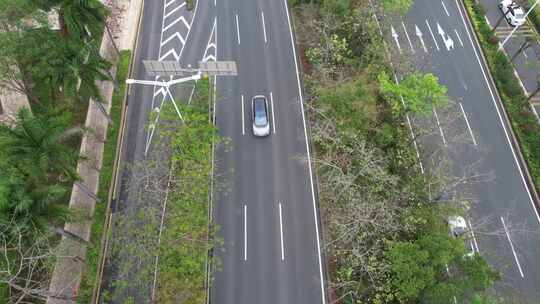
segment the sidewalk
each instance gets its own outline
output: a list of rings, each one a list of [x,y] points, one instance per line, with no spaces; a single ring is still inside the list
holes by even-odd
[[[540,79],[540,44],[538,40],[540,36],[536,32],[532,24],[527,22],[516,31],[511,39],[505,44],[504,49],[510,59],[513,57],[523,45],[527,38],[532,38],[530,46],[525,48],[521,53],[517,55],[513,61],[515,72],[520,82],[526,96],[529,96],[535,92],[540,84],[537,79]],[[481,3],[485,10],[486,19],[489,25],[493,28],[497,23],[503,14],[498,7],[500,0],[478,0],[477,2]],[[501,43],[510,33],[514,29],[504,19],[496,29],[496,34]],[[530,103],[537,116],[540,114],[540,93],[530,99]]]

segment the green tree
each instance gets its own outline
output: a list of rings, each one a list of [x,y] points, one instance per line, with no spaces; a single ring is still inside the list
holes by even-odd
[[[452,304],[454,297],[463,303],[470,303],[473,298],[487,298],[485,293],[499,277],[498,273],[490,268],[486,261],[479,255],[467,256],[464,240],[460,238],[453,238],[449,233],[444,221],[439,218],[440,211],[425,211],[422,207],[420,212],[415,212],[416,216],[427,216],[427,218],[418,220],[424,221],[413,240],[409,241],[399,241],[392,243],[385,256],[388,260],[392,274],[389,289],[395,297],[401,303],[417,302],[435,304]]]
[[[435,283],[436,272],[433,268],[430,262],[430,253],[417,244],[410,242],[395,242],[386,255],[390,262],[390,267],[393,274],[391,278],[391,285],[396,289],[395,296],[403,304],[418,298],[423,290]]]
[[[406,14],[410,7],[414,4],[414,0],[382,0],[382,5],[384,10],[389,12],[402,14]]]
[[[429,115],[436,108],[446,106],[449,100],[447,94],[447,88],[439,83],[438,77],[430,73],[424,74],[416,72],[407,76],[398,84],[391,79],[386,72],[381,72],[378,77],[380,85],[381,92],[389,97],[393,111],[397,113],[402,112],[404,102],[406,109],[404,110],[423,115]]]
[[[90,34],[93,37],[100,37],[107,14],[107,10],[103,4],[98,0],[29,0],[36,7],[44,11],[48,12],[54,9],[58,9],[58,23],[60,27],[60,31],[62,38],[67,39],[82,40]]]
[[[21,227],[39,227],[43,229],[66,219],[67,213],[65,206],[65,200],[71,185],[78,178],[75,168],[78,156],[75,150],[65,144],[66,140],[81,134],[82,128],[66,128],[68,118],[66,114],[55,113],[55,115],[34,116],[28,109],[23,109],[18,113],[16,123],[13,128],[0,124],[0,152],[1,156],[0,169],[3,173],[0,178],[0,222],[7,223],[14,221]]]

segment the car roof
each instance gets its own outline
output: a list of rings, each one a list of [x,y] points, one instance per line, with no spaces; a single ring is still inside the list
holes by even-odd
[[[460,216],[449,216],[448,218],[448,222],[451,228],[462,228],[466,229],[468,227],[464,218]]]
[[[254,98],[253,100],[253,104],[255,111],[264,111],[266,108],[266,102],[264,98]]]

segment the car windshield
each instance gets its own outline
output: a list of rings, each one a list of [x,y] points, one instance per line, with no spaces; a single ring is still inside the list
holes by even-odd
[[[254,118],[254,124],[259,127],[266,126],[268,122],[267,119],[266,111],[264,101],[263,99],[256,99],[254,102],[254,113],[255,111]]]

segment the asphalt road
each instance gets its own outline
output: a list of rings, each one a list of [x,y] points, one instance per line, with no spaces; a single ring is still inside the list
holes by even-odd
[[[471,206],[470,215],[474,236],[479,251],[503,276],[502,281],[496,285],[496,290],[507,298],[529,303],[538,303],[540,299],[540,267],[537,262],[540,252],[539,219],[515,156],[516,151],[511,148],[508,138],[508,127],[501,118],[502,114],[495,91],[485,74],[487,70],[480,56],[479,48],[472,36],[473,32],[464,21],[465,11],[455,0],[434,1],[430,0],[416,0],[415,4],[404,19],[386,20],[385,24],[393,26],[396,35],[392,36],[391,28],[386,28],[387,41],[395,58],[405,57],[412,58],[416,69],[433,73],[439,77],[441,83],[448,87],[448,93],[454,102],[448,109],[440,111],[427,119],[428,123],[441,125],[432,134],[419,141],[421,158],[425,168],[441,165],[433,155],[447,155],[451,161],[451,172],[458,176],[468,173],[479,177],[476,182],[470,181],[457,187],[466,190],[470,195]],[[416,26],[421,34],[421,38],[417,33]],[[445,34],[439,33],[439,26]]]
[[[528,23],[521,26],[507,42],[504,47],[507,53],[511,57],[515,56],[513,63],[515,67],[523,88],[530,94],[534,93],[538,87],[539,72],[540,44],[538,41],[534,41],[519,54],[516,54],[526,40],[526,36],[534,31]],[[491,26],[496,25],[502,15],[501,11],[498,7],[500,1],[496,0],[481,0],[480,2],[483,6],[486,12],[486,19]],[[513,28],[504,19],[498,26],[497,30],[501,42],[507,37]],[[540,105],[535,97],[531,102],[534,106],[533,109],[538,117],[540,113]]]
[[[161,204],[164,197],[155,197],[151,199],[141,199],[141,188],[129,181],[132,176],[131,168],[140,164],[142,160],[154,157],[166,157],[166,155],[158,155],[152,151],[153,131],[148,128],[150,113],[155,107],[159,107],[164,100],[165,92],[152,86],[131,85],[128,94],[124,140],[121,148],[120,171],[120,186],[115,194],[117,219],[119,213],[121,218],[134,214],[147,204]],[[143,60],[179,60],[184,49],[185,41],[190,31],[191,17],[185,11],[185,2],[178,0],[155,0],[144,1],[144,5],[134,57],[132,76],[136,79],[154,80],[157,78],[149,77],[143,65]],[[152,285],[151,280],[143,279],[148,277],[140,273],[139,263],[154,262],[142,260],[140,256],[134,254],[123,244],[116,244],[114,240],[120,238],[124,240],[130,235],[130,231],[116,228],[112,231],[111,245],[119,248],[115,258],[108,262],[105,268],[103,287],[114,298],[112,303],[124,303],[129,296],[137,303],[146,303],[150,301]],[[120,279],[129,283],[129,287],[121,292],[116,289],[114,283]]]
[[[215,166],[216,177],[214,219],[220,228],[219,235],[224,245],[215,251],[219,262],[214,266],[211,299],[211,304],[248,304],[325,303],[322,278],[323,272],[319,247],[316,202],[308,159],[307,139],[294,52],[285,1],[260,1],[221,0],[213,3],[200,1],[194,24],[194,31],[201,22],[208,28],[216,16],[217,60],[236,60],[239,75],[235,77],[217,77],[216,123],[220,131],[221,136],[229,140],[227,145],[221,145],[216,149]],[[252,135],[251,97],[262,93],[268,98],[272,133],[267,138],[257,138]]]
[[[326,303],[323,288],[323,269],[319,247],[316,196],[308,159],[308,149],[300,86],[287,11],[284,1],[264,2],[260,0],[243,3],[237,0],[198,1],[193,21],[180,19],[182,0],[166,0],[162,1],[146,1],[135,59],[134,78],[148,80],[141,62],[145,59],[177,60],[183,65],[196,67],[201,60],[235,60],[238,67],[238,77],[217,77],[216,122],[222,137],[227,138],[227,144],[218,145],[215,156],[214,219],[219,226],[219,237],[224,244],[214,252],[220,262],[214,264],[211,297],[212,304],[231,303],[281,303]],[[133,86],[130,92],[126,133],[122,157],[123,163],[133,163],[143,158],[146,151],[151,155],[152,148],[147,122],[151,109],[160,105],[164,97],[160,91],[149,87]],[[263,93],[270,102],[272,134],[265,138],[254,138],[251,129],[251,97]],[[119,195],[119,208],[138,208],[140,203],[128,188],[123,187]],[[134,287],[126,293],[135,297],[137,303],[147,302],[149,290]],[[110,282],[118,276],[130,277],[130,273],[111,267],[109,271]],[[186,97],[190,87],[184,86],[175,90],[176,97]],[[126,170],[123,177],[129,174]]]

